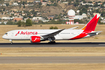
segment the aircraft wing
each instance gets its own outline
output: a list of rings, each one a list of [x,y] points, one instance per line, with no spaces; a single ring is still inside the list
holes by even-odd
[[[78,26],[70,28],[67,30],[72,30],[76,28],[78,28]]]
[[[98,32],[94,32],[88,33],[88,35],[93,36],[100,34],[102,31],[96,31]]]
[[[47,38],[53,37],[58,34],[65,29],[61,29],[57,31],[46,35],[41,36],[46,39]]]

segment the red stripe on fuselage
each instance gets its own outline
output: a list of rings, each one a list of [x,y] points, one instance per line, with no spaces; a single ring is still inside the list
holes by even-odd
[[[75,37],[70,39],[70,40],[79,39],[84,37],[88,35],[87,33],[90,33],[92,31],[83,31],[83,32]]]

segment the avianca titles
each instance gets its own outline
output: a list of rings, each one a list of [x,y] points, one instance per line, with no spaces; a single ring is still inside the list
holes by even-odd
[[[75,27],[68,29],[53,29],[49,30],[51,29],[47,29],[43,30],[45,29],[41,30],[43,29],[33,30],[13,30],[6,33],[2,36],[2,38],[10,40],[12,43],[12,40],[30,40],[32,44],[33,43],[37,43],[43,41],[49,40],[51,44],[52,43],[55,43],[56,40],[71,40],[84,38],[93,36],[97,35],[102,31],[96,31],[98,32],[94,31],[95,29],[100,16],[101,15],[96,14],[82,29],[77,29],[79,30],[75,29],[77,27]]]

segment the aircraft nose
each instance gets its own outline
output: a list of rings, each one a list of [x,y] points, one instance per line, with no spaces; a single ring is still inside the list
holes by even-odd
[[[4,35],[1,37],[4,39],[6,39],[6,36]]]
[[[1,37],[4,38],[4,35]]]

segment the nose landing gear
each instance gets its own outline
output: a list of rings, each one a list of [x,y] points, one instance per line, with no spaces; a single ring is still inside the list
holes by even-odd
[[[11,45],[13,43],[12,40],[8,40],[11,41]]]

